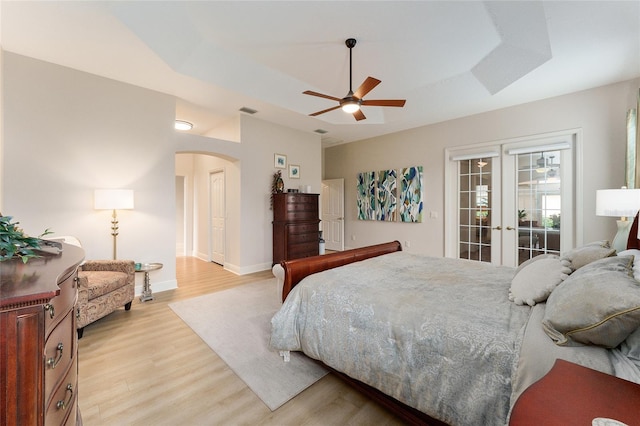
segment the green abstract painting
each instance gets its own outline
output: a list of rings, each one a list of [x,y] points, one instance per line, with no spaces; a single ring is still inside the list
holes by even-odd
[[[423,212],[423,203],[422,184],[423,166],[417,166],[415,167],[402,168],[400,176],[401,182],[400,204],[399,211],[400,218],[402,222],[422,222]]]

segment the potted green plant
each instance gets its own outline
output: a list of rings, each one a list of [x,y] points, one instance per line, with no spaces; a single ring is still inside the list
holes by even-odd
[[[3,216],[0,212],[0,261],[4,261],[19,257],[23,263],[27,263],[29,259],[40,256],[34,251],[41,249],[42,237],[52,233],[47,229],[37,237],[31,237],[25,234],[23,230],[17,226],[20,222],[12,222],[12,216]]]
[[[529,225],[528,221],[526,220],[527,218],[527,213],[525,209],[520,209],[522,210],[518,210],[518,218],[519,226],[521,227],[525,226],[525,227]]]

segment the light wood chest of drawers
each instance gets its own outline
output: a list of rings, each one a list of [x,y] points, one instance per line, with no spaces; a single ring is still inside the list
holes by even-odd
[[[85,256],[83,250],[75,246],[63,245],[63,252],[58,255],[45,255],[40,258],[32,259],[25,265],[20,260],[0,262],[0,425],[73,425],[80,421],[77,406],[77,343],[75,305],[77,298],[77,268]]]

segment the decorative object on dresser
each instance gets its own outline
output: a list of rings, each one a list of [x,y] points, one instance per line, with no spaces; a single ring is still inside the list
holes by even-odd
[[[318,202],[319,194],[285,193],[273,194],[273,209],[274,213],[273,228],[273,265],[282,262],[280,261],[319,255],[319,217]]]
[[[78,320],[77,324],[78,338],[82,337],[85,326],[111,313],[122,306],[128,311],[131,307],[131,303],[135,296],[135,268],[133,260],[89,260],[82,264],[78,273],[79,280],[78,293]]]
[[[25,263],[31,258],[39,256],[35,251],[40,249],[43,242],[42,237],[51,233],[47,228],[39,237],[31,237],[25,234],[23,230],[17,226],[20,222],[12,222],[12,216],[3,216],[0,212],[0,261],[4,261],[19,257]]]
[[[0,425],[58,425],[81,424],[77,404],[77,351],[75,303],[77,298],[77,269],[84,256],[84,251],[78,247],[62,243],[62,251],[58,254],[33,258],[25,265],[19,258],[0,263],[0,386]]]

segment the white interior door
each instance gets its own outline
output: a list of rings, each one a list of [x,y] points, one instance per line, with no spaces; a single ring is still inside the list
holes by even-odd
[[[225,256],[225,219],[226,215],[225,202],[225,175],[223,170],[210,173],[210,251],[210,261],[223,265]]]
[[[185,256],[186,254],[186,209],[186,187],[185,189],[186,181],[185,176],[175,176],[176,212],[176,254],[179,256]]]
[[[325,242],[325,248],[328,250],[344,251],[344,179],[331,179],[322,181],[322,186],[321,203],[322,207],[321,218],[321,225]]]

